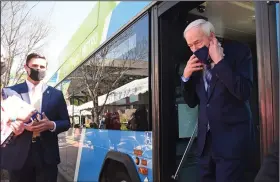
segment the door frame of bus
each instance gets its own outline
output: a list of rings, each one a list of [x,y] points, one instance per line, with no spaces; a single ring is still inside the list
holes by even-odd
[[[257,50],[258,62],[258,73],[259,95],[259,99],[260,127],[260,131],[261,161],[267,153],[271,145],[279,136],[279,80],[278,59],[277,44],[276,21],[276,8],[275,3],[264,1],[255,1],[256,27]],[[265,78],[271,78],[269,79],[263,79]]]
[[[151,46],[152,70],[152,77],[151,81],[152,87],[152,101],[153,105],[152,109],[153,139],[153,181],[172,181],[171,175],[175,172],[177,166],[169,166],[165,164],[166,160],[174,161],[175,164],[175,156],[170,157],[168,151],[173,148],[173,153],[176,152],[176,145],[175,140],[172,146],[163,145],[163,144],[167,136],[163,133],[164,129],[162,126],[167,126],[168,123],[166,123],[167,119],[165,117],[165,122],[163,125],[163,112],[161,112],[164,104],[162,94],[162,67],[160,60],[159,37],[160,30],[159,25],[159,18],[162,14],[170,9],[180,2],[169,2],[163,2],[154,6],[151,11]],[[204,2],[202,1],[198,1],[194,2],[187,2],[192,4],[188,8],[190,10]]]

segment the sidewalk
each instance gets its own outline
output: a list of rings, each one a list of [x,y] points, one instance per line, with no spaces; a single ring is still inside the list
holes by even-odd
[[[67,179],[67,174],[64,174],[63,170],[58,167],[58,173],[57,182],[72,182],[72,180],[68,178]],[[5,174],[5,175],[2,173],[3,176],[1,176],[1,180],[0,182],[9,182],[8,176]]]
[[[60,166],[59,164],[58,166],[58,182],[72,182],[73,180],[66,171],[63,170]]]

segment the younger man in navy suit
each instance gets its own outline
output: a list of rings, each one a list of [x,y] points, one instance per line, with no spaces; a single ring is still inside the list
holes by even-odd
[[[183,94],[186,102],[191,108],[200,105],[198,123],[198,132],[197,141],[199,161],[200,181],[205,182],[241,182],[245,181],[244,174],[248,152],[248,148],[250,141],[250,134],[252,126],[251,115],[251,111],[249,105],[249,99],[252,88],[252,58],[250,49],[244,44],[233,42],[226,43],[222,46],[217,40],[213,26],[210,22],[200,19],[189,24],[184,32],[184,37],[193,54],[188,61],[182,76]]]
[[[56,165],[60,163],[60,159],[57,134],[68,130],[70,126],[69,116],[66,105],[62,92],[52,87],[48,86],[42,82],[47,68],[47,61],[44,56],[34,53],[27,55],[26,63],[24,67],[28,76],[25,82],[11,87],[8,89],[15,91],[19,97],[36,108],[38,112],[43,113],[42,118],[38,118],[39,122],[34,123],[25,127],[25,131],[14,139],[9,145],[2,149],[1,154],[1,168],[9,170],[10,182],[52,182],[57,181],[57,174],[58,170]],[[5,94],[9,97],[9,92]]]

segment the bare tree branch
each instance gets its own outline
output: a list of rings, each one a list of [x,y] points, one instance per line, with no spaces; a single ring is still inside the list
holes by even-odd
[[[140,46],[141,51],[136,49],[132,51],[120,54],[119,49],[116,49],[116,45],[117,46],[126,40],[131,35],[129,31],[127,34],[115,41],[101,49],[101,51],[93,56],[77,70],[71,75],[69,79],[76,80],[80,81],[79,83],[76,81],[77,85],[73,91],[76,93],[80,92],[84,94],[91,99],[93,106],[91,109],[93,121],[98,124],[99,123],[98,118],[104,111],[109,96],[115,94],[113,90],[129,82],[132,76],[135,79],[140,78],[137,75],[133,76],[126,74],[130,71],[137,67],[134,63],[139,63],[140,60],[145,59],[145,56],[147,56],[147,40],[143,40],[143,47]],[[103,103],[98,103],[98,96],[104,95]],[[130,50],[128,44],[127,47],[122,47],[123,51]],[[82,74],[82,79],[78,76]],[[146,63],[146,70],[148,67]]]
[[[5,3],[1,2],[1,43],[3,47],[7,50],[8,54],[7,72],[5,73],[3,83],[4,86],[17,83],[21,81],[24,75],[23,66],[25,62],[26,57],[30,52],[39,50],[44,47],[44,42],[49,34],[50,32],[50,27],[48,23],[41,19],[32,18],[31,13],[34,8],[40,3],[36,2],[32,7],[28,7],[26,2],[20,1],[9,1]],[[15,65],[15,69],[11,73],[11,68]],[[14,78],[11,81],[11,75]]]

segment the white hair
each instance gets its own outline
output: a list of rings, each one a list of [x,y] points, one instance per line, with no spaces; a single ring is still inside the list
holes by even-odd
[[[184,38],[186,33],[188,33],[186,32],[193,28],[198,27],[200,27],[203,32],[208,36],[210,36],[211,31],[213,33],[215,33],[215,29],[212,23],[203,19],[198,19],[194,21],[189,24],[185,29],[183,34]]]

